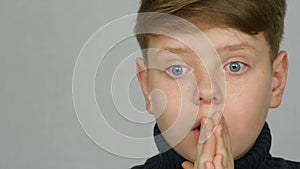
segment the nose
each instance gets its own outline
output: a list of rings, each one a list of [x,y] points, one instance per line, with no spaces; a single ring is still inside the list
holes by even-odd
[[[207,73],[204,73],[200,75],[196,82],[197,86],[196,84],[194,95],[194,98],[195,104],[200,105],[209,105],[211,104],[218,105],[222,103],[223,103],[223,96],[222,87],[218,81],[219,79],[215,78]]]

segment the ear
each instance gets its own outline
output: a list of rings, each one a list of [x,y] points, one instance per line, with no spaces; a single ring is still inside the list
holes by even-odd
[[[281,51],[276,58],[273,63],[272,83],[272,93],[270,105],[270,108],[274,108],[278,107],[281,103],[282,98],[284,90],[286,85],[288,70],[288,61],[287,54],[285,51]]]
[[[149,113],[153,114],[151,99],[150,94],[150,90],[148,76],[148,70],[146,65],[144,59],[139,57],[139,58],[136,59],[137,75],[141,88],[143,92],[146,104],[146,108]]]

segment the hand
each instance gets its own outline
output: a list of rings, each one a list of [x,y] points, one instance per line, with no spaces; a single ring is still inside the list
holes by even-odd
[[[182,163],[182,167],[185,169],[234,169],[234,162],[231,149],[228,130],[225,120],[222,118],[216,129],[204,143],[198,142],[197,153],[196,159],[194,164],[188,161]],[[214,126],[212,120],[207,119],[209,120],[206,120],[208,128],[212,128]],[[202,129],[200,130],[201,134],[205,133],[207,131],[202,131]]]

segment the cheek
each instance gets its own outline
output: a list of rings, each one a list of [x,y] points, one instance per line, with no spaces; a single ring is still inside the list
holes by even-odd
[[[242,85],[228,85],[227,91],[226,104],[224,114],[226,121],[228,125],[231,137],[231,142],[233,146],[233,152],[236,157],[242,154],[246,151],[252,146],[260,132],[260,131],[264,124],[269,106],[270,98],[270,80],[264,78],[260,78],[264,80],[253,83],[249,82]],[[242,86],[238,88],[235,86]]]
[[[167,103],[167,97],[166,93],[162,90],[157,88],[158,89],[155,89],[151,90],[150,94],[150,98],[152,107],[153,115],[154,115],[156,119],[160,117],[164,111],[166,107]]]
[[[167,87],[165,87],[169,85],[163,85],[165,86],[155,86],[159,88],[154,89],[157,91],[160,91],[158,95],[155,96],[157,97],[151,97],[153,109],[159,125],[161,130],[165,130],[169,128],[173,123],[176,119],[180,111],[182,105],[181,100],[181,96],[179,88],[177,85],[170,85]]]
[[[260,119],[265,114],[269,107],[271,95],[271,79],[268,73],[253,73],[246,79],[233,82],[228,82],[227,85],[226,96],[225,107],[225,111],[232,119],[229,121],[235,121],[237,120],[248,121],[251,119]]]
[[[164,128],[168,127],[173,124],[175,120],[180,120],[181,125],[189,125],[185,123],[193,122],[195,119],[198,111],[198,107],[194,104],[193,100],[194,90],[194,86],[187,81],[185,82],[187,83],[183,84],[178,83],[176,86],[170,85],[169,84],[167,88],[161,89],[164,91],[166,98],[166,106],[161,117],[157,120],[160,122],[164,121],[163,122],[165,127]]]

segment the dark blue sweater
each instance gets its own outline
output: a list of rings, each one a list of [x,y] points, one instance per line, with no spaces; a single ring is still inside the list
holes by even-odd
[[[260,134],[251,150],[247,154],[241,158],[234,161],[235,169],[300,169],[300,163],[286,160],[279,158],[272,157],[269,152],[271,147],[271,137],[270,130],[266,122]],[[147,160],[144,165],[135,166],[131,169],[182,169],[181,164],[186,160],[178,154],[172,149],[170,149],[167,143],[161,135],[159,129],[157,125],[154,126],[154,132],[156,144],[158,148],[161,153]]]

